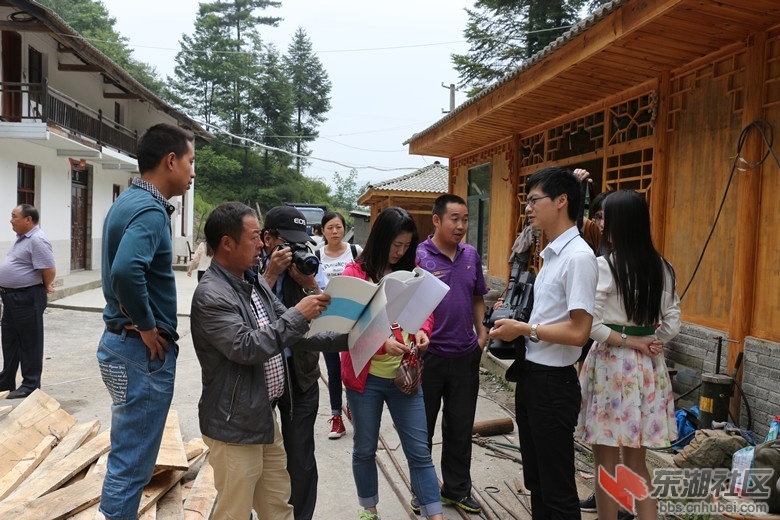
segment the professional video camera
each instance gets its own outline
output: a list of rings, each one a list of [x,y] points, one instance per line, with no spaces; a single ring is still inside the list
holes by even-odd
[[[302,243],[290,243],[286,242],[277,247],[279,249],[290,248],[293,255],[293,263],[301,273],[308,276],[316,274],[319,268],[319,259],[311,252],[306,244]]]
[[[501,306],[495,309],[487,307],[483,321],[483,325],[489,329],[493,327],[496,321],[500,319],[512,319],[528,323],[533,305],[533,287],[535,276],[529,271],[520,271],[521,262],[514,262],[511,271],[504,301]],[[525,336],[521,336],[510,342],[494,339],[490,339],[489,352],[500,359],[522,359],[525,355]]]

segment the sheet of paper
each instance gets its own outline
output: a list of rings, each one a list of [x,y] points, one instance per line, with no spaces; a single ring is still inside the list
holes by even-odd
[[[319,332],[332,331],[348,334],[378,289],[376,284],[355,277],[339,276],[331,279],[328,283],[324,292],[331,296],[331,302],[327,309],[317,318],[312,321],[307,337]]]
[[[413,271],[397,271],[388,275],[378,284],[352,277],[339,276],[330,280],[324,292],[331,296],[331,304],[319,317],[312,321],[307,336],[326,331],[349,333],[348,342],[354,369],[357,375],[389,336],[391,323],[398,322],[406,331],[417,331],[447,293],[449,287],[434,276],[418,267]]]
[[[416,278],[409,285],[410,290],[406,291],[403,297],[394,299],[388,294],[388,315],[396,316],[395,320],[407,331],[417,331],[433,312],[449,290],[449,287],[435,276],[419,268],[415,268]],[[396,309],[396,303],[400,307]]]

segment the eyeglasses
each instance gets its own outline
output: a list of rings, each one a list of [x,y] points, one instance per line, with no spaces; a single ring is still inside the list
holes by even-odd
[[[526,202],[528,207],[534,207],[537,202],[542,199],[547,198],[552,198],[549,196],[539,196],[537,197],[531,197],[527,198]]]

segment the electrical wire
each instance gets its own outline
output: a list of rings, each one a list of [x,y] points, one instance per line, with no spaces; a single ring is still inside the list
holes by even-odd
[[[344,49],[318,50],[316,54],[356,53],[354,52],[374,52],[389,51],[461,44],[470,42],[467,40],[455,40],[451,41],[423,43],[417,44],[362,48]],[[194,49],[190,48],[185,52],[196,54],[229,55],[236,55],[253,54],[246,51],[234,50]],[[106,40],[78,35],[59,33],[53,33],[63,38],[78,39],[92,43],[121,44],[122,41]],[[132,45],[126,44],[126,47],[132,50],[137,49],[146,49],[162,51],[182,52],[182,48],[175,48],[156,46],[134,44]],[[566,25],[557,27],[524,32],[525,35],[536,34],[573,28],[576,25]],[[491,40],[498,41],[494,38],[487,37],[482,40]],[[121,37],[118,32],[117,35]]]
[[[295,158],[300,158],[306,160],[314,160],[337,165],[346,168],[357,170],[372,170],[382,172],[404,171],[417,170],[417,167],[381,167],[366,165],[359,165],[346,163],[330,159],[321,158],[309,155],[297,154],[293,152],[261,143],[251,138],[235,134],[227,130],[212,123],[208,123],[197,119],[192,119],[197,123],[208,129],[208,128],[233,138],[237,139],[250,143],[256,147],[266,150],[282,153]]]
[[[740,162],[751,168],[759,166],[771,155],[780,169],[780,163],[772,148],[774,136],[773,132],[773,128],[770,123],[762,119],[754,121],[744,128],[739,137],[736,152],[727,183],[712,225],[708,235],[705,241],[695,267],[687,284],[680,296],[680,300],[682,301],[693,281],[700,267],[709,244],[721,215],[724,206],[736,171]],[[747,138],[751,130],[755,130],[759,132],[767,148],[766,152],[758,162],[752,162],[748,161],[741,156],[742,149]],[[764,125],[769,131],[769,140],[764,130]],[[740,168],[740,171],[746,171],[746,168]]]

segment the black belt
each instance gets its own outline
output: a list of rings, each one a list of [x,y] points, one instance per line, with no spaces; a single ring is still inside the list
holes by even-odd
[[[0,294],[8,294],[12,293],[23,292],[33,288],[42,287],[43,287],[43,284],[39,284],[35,285],[21,288],[10,288],[0,287]]]
[[[567,370],[571,370],[573,366],[569,365],[560,367],[556,366],[551,366],[535,363],[526,359],[523,362],[522,369],[527,371],[534,372],[550,372]]]
[[[121,328],[117,329],[109,327],[105,329],[112,334],[121,335],[124,333],[126,337],[131,337],[141,339],[142,337],[140,332],[134,329]],[[158,328],[158,334],[165,339],[169,341],[174,341],[173,337],[167,331]]]

